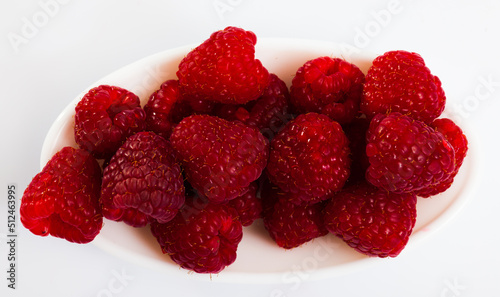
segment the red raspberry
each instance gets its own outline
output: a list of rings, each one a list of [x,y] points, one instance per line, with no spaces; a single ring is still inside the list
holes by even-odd
[[[184,119],[175,127],[170,139],[173,147],[183,167],[188,181],[201,195],[206,196],[209,200],[217,203],[229,201],[247,192],[249,184],[258,179],[266,165],[268,157],[268,144],[265,138],[257,130],[236,121],[232,122],[209,115],[193,115]]]
[[[342,188],[349,175],[350,160],[349,155],[350,151],[348,141],[340,125],[325,115],[314,113],[301,114],[285,126],[272,140],[269,160],[267,167],[267,174],[270,180],[288,194],[290,200],[299,204],[304,202],[313,203],[326,199],[329,195]]]
[[[195,101],[213,101],[225,103],[242,104],[258,98],[269,83],[269,73],[262,65],[260,61],[254,57],[255,53],[256,36],[253,32],[234,27],[228,27],[223,30],[215,32],[207,40],[187,54],[180,63],[177,73],[180,88],[183,95]]]
[[[397,194],[378,189],[366,183],[347,187],[333,197],[328,203],[324,210],[324,222],[328,230],[343,240],[350,246],[360,252],[369,256],[388,257],[396,257],[406,246],[416,221],[416,206],[417,200],[415,195],[411,193]]]
[[[292,85],[290,91],[291,97],[291,101],[297,113],[317,112],[327,115],[332,119],[342,124],[347,123],[353,120],[359,111],[359,106],[363,89],[364,75],[358,67],[340,58],[322,57],[308,61],[298,69],[295,76],[292,81]]]
[[[175,113],[175,107],[180,105],[181,98],[178,86],[178,80],[167,80],[161,85],[159,89],[154,92],[150,97],[144,108],[146,115],[146,129],[155,133],[167,139],[168,139],[173,129],[175,123],[173,117]]]
[[[370,119],[379,113],[399,112],[429,124],[443,112],[445,105],[446,98],[438,77],[431,74],[430,70],[426,67],[424,61],[420,55],[404,51],[389,51],[373,60],[373,64],[367,72],[361,104],[361,109]]]
[[[216,204],[210,203],[205,200],[197,201],[200,197],[196,199],[187,199],[185,204],[173,220],[164,224],[154,222],[150,225],[152,233],[160,245],[163,252],[169,255],[171,259],[182,267],[200,273],[218,273],[235,261],[237,248],[242,238],[242,227],[241,222],[237,219],[238,215],[234,209],[225,204]]]
[[[104,169],[101,196],[101,202],[103,206],[103,213],[106,218],[117,221],[123,221],[129,225],[136,227],[141,227],[154,220],[164,223],[172,219],[183,204],[185,199],[185,191],[180,167],[176,161],[169,143],[163,138],[151,132],[140,132],[128,138],[111,159],[109,165]]]
[[[95,157],[105,159],[111,157],[124,141],[129,136],[136,132],[144,130],[146,116],[144,111],[141,107],[139,98],[134,94],[124,89],[118,87],[105,85],[101,85],[90,90],[85,94],[76,107],[74,135],[76,143],[82,148],[87,150],[92,153]]]
[[[220,117],[229,120],[238,120],[250,126],[255,127],[270,139],[292,118],[289,112],[289,104],[290,98],[287,86],[279,77],[274,74],[270,74],[270,84],[264,91],[263,95],[256,100],[243,105],[225,104],[217,108],[215,114]]]
[[[20,209],[20,219],[23,225],[35,235],[46,236],[50,234],[56,237],[62,238],[75,243],[87,243],[93,240],[101,230],[103,220],[99,203],[99,198],[101,182],[101,169],[98,163],[86,150],[69,147],[64,147],[52,157],[44,167],[41,172],[36,175],[25,190],[22,199]]]
[[[455,168],[455,156],[453,148],[443,135],[427,125],[408,116],[396,112],[388,115],[379,114],[371,121],[367,136],[367,144],[366,151],[370,165],[366,174],[367,180],[374,185],[389,191],[399,193],[417,191],[440,182],[450,176]]]
[[[244,194],[233,199],[228,202],[228,205],[235,209],[238,213],[238,217],[243,226],[248,226],[252,224],[256,220],[261,217],[262,207],[261,200],[257,197],[258,183],[256,182],[252,182],[249,187],[249,190]]]
[[[432,186],[420,190],[415,193],[419,196],[426,198],[436,195],[448,189],[451,185],[463,162],[468,150],[468,141],[461,128],[456,125],[452,120],[445,118],[435,120],[429,125],[440,133],[444,135],[445,139],[452,145],[455,153],[455,168],[448,178]]]
[[[266,209],[263,213],[264,226],[273,240],[281,247],[287,249],[291,249],[299,246],[316,238],[326,235],[328,232],[323,223],[322,214],[324,203],[306,204],[305,203],[299,204],[292,203],[284,198],[287,194],[283,192],[276,186],[267,181],[265,181],[262,191],[262,199]]]

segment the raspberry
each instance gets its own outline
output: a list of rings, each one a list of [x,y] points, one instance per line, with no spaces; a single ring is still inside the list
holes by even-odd
[[[370,164],[366,174],[367,180],[374,185],[386,190],[398,193],[417,191],[440,182],[450,176],[455,168],[455,154],[453,148],[443,135],[427,125],[408,116],[396,112],[388,115],[379,114],[371,121],[367,136],[367,144],[366,151]]]
[[[237,248],[242,238],[242,227],[241,222],[237,219],[238,215],[234,209],[225,204],[215,204],[204,201],[196,201],[201,198],[195,199],[187,199],[186,203],[172,221],[162,224],[154,221],[151,225],[151,230],[153,235],[157,240],[161,247],[162,251],[170,256],[172,260],[184,268],[200,273],[218,273],[235,261]]]
[[[272,140],[270,146],[270,155],[266,171],[270,180],[288,194],[290,200],[299,204],[304,202],[313,203],[326,199],[329,195],[342,188],[349,175],[350,160],[349,155],[350,151],[348,141],[340,125],[325,115],[314,113],[301,114],[285,126]]]
[[[128,138],[111,159],[109,165],[104,169],[101,196],[101,202],[103,206],[103,213],[106,218],[117,221],[123,221],[127,224],[136,227],[141,227],[154,220],[164,223],[172,219],[183,204],[185,199],[185,191],[180,167],[176,162],[170,144],[163,138],[151,132],[139,132]]]
[[[69,147],[64,147],[52,157],[44,167],[41,172],[36,175],[25,190],[22,199],[20,209],[20,218],[23,225],[35,235],[46,236],[50,234],[55,237],[62,238],[75,243],[87,243],[93,240],[101,230],[103,220],[99,202],[99,197],[101,182],[101,170],[97,162],[86,150]]]
[[[387,257],[396,257],[406,246],[416,221],[416,206],[417,200],[415,195],[411,193],[397,194],[378,189],[366,183],[362,183],[354,186],[347,187],[333,197],[328,203],[324,210],[324,222],[328,230],[359,252],[370,256]]]
[[[442,134],[443,134],[446,139],[453,147],[455,154],[455,168],[448,178],[432,186],[420,190],[415,193],[419,196],[426,198],[436,195],[443,192],[449,188],[452,184],[456,175],[458,172],[468,151],[468,141],[461,128],[456,125],[452,120],[445,118],[435,120],[429,125]]]
[[[270,74],[270,84],[264,91],[263,95],[256,100],[243,105],[225,104],[217,108],[215,114],[220,117],[229,120],[238,120],[250,126],[255,127],[270,139],[290,120],[291,116],[289,112],[289,104],[290,98],[287,86],[279,77],[274,74]]]
[[[125,140],[129,136],[136,132],[144,130],[146,116],[144,111],[141,107],[139,98],[134,94],[126,90],[115,86],[101,85],[88,91],[83,97],[77,105],[75,109],[75,125],[74,129],[75,141],[80,147],[89,151],[97,158],[107,159],[112,156]]]
[[[370,119],[379,113],[399,112],[424,122],[428,124],[440,115],[444,110],[446,98],[438,77],[431,74],[430,70],[426,66],[424,61],[420,55],[405,51],[390,51],[374,59],[373,64],[369,69],[366,76],[361,104],[361,109]]]
[[[359,111],[359,106],[363,89],[364,75],[358,67],[340,58],[322,57],[308,61],[297,70],[290,89],[291,101],[295,109],[299,113],[315,112],[327,115],[332,119],[342,124],[347,123],[353,120]]]
[[[270,236],[276,243],[279,246],[286,249],[291,249],[299,246],[316,238],[326,235],[328,232],[323,223],[322,214],[324,203],[306,204],[307,203],[298,204],[292,203],[285,198],[287,194],[283,192],[276,186],[267,181],[265,181],[262,191],[262,199],[265,206],[265,210],[263,214],[264,225]]]
[[[168,80],[161,84],[159,89],[154,92],[150,97],[144,108],[146,115],[146,129],[155,133],[158,135],[168,139],[173,129],[174,123],[173,117],[175,113],[174,110],[176,106],[180,105],[180,98],[181,98],[178,87],[178,80]]]
[[[212,33],[210,38],[194,49],[180,62],[177,74],[182,95],[194,101],[212,101],[235,104],[242,104],[258,98],[269,83],[269,73],[255,57],[255,46],[257,39],[253,32],[234,27],[228,27],[223,30]]]
[[[184,119],[175,127],[170,139],[171,143],[184,170],[188,181],[200,194],[217,203],[226,202],[243,194],[247,191],[250,183],[258,179],[266,165],[268,157],[268,142],[257,130],[236,121],[232,122],[209,115],[193,115]]]
[[[257,182],[252,182],[249,187],[249,190],[244,194],[233,199],[228,202],[228,205],[236,210],[238,214],[238,218],[244,227],[250,225],[261,216],[262,208],[261,200],[257,196],[258,185]]]

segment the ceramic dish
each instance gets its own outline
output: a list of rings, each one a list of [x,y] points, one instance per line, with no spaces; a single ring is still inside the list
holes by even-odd
[[[239,246],[237,260],[218,275],[214,276],[192,273],[182,269],[161,252],[160,247],[150,233],[149,227],[136,229],[125,224],[105,220],[104,228],[92,243],[111,254],[128,261],[166,273],[193,279],[238,283],[289,283],[333,277],[350,272],[387,259],[369,258],[357,252],[332,235],[328,235],[291,250],[285,250],[276,246],[266,233],[260,220],[253,225],[244,229],[243,239]],[[96,82],[71,101],[56,120],[47,135],[41,153],[41,168],[49,158],[62,147],[68,145],[76,147],[73,136],[74,108],[83,95],[91,88],[101,84],[108,84],[122,87],[134,92],[139,96],[144,104],[151,93],[157,89],[164,80],[175,78],[178,64],[188,51],[196,46],[192,45],[169,50],[144,58],[105,77]],[[297,69],[306,61],[321,56],[341,57],[357,65],[364,73],[368,69],[375,55],[361,52],[333,43],[304,40],[276,39],[259,39],[256,48],[256,56],[270,72],[275,73],[289,85]],[[471,142],[469,153],[453,186],[446,192],[430,199],[419,199],[417,207],[418,215],[414,231],[406,248],[411,248],[416,242],[429,236],[449,221],[463,206],[470,197],[475,180],[477,159],[475,144]]]

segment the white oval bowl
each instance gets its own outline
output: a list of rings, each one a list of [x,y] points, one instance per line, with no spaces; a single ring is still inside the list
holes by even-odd
[[[292,284],[298,280],[305,281],[329,278],[352,272],[372,264],[388,260],[367,257],[349,247],[339,239],[330,234],[291,250],[280,249],[268,236],[260,220],[251,226],[244,228],[244,235],[238,249],[238,256],[236,261],[216,276],[192,273],[180,268],[163,253],[147,227],[143,228],[134,228],[122,223],[106,220],[103,229],[92,243],[113,255],[128,261],[166,273],[192,279],[234,283],[271,283]],[[72,100],[55,121],[47,134],[42,148],[40,164],[42,169],[52,155],[65,146],[77,146],[73,137],[74,117],[74,109],[81,98],[89,89],[102,84],[116,85],[136,93],[144,105],[150,95],[167,79],[176,79],[176,73],[179,61],[196,45],[190,45],[164,51],[147,57],[120,69],[97,81]],[[308,60],[321,56],[340,57],[356,65],[365,73],[370,66],[375,54],[363,53],[338,44],[320,41],[289,39],[259,39],[256,48],[256,56],[270,72],[277,74],[289,87],[296,70]],[[427,199],[419,198],[417,206],[418,217],[413,233],[406,248],[413,246],[416,242],[428,237],[453,218],[469,199],[477,179],[477,150],[474,143],[469,136],[470,146],[469,152],[453,186],[443,194]]]

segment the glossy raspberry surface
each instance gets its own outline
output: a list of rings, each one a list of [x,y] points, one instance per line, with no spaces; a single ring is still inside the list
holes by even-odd
[[[140,105],[140,100],[135,94],[117,86],[101,85],[90,90],[84,95],[75,108],[75,123],[74,132],[75,140],[79,147],[87,150],[93,154],[97,159],[106,159],[111,157],[126,139],[126,138],[134,133],[144,130],[146,114]]]
[[[214,204],[200,198],[190,197],[173,220],[163,224],[155,222],[151,224],[151,230],[161,247],[162,251],[183,268],[200,273],[218,273],[236,260],[238,246],[243,236],[241,223],[238,219],[238,214],[234,209],[225,204]]]
[[[396,194],[382,190],[365,183],[347,187],[333,197],[328,203],[324,211],[324,222],[327,229],[359,252],[371,256],[382,257],[396,257],[406,246],[416,221],[416,208],[417,198],[413,193]]]
[[[347,138],[340,125],[325,115],[314,113],[308,113],[300,115],[289,123],[275,136],[271,142],[270,156],[266,171],[270,180],[282,190],[288,194],[289,200],[299,204],[303,202],[314,203],[326,199],[328,195],[340,190],[348,178],[350,170],[349,143]]]
[[[259,131],[244,124],[236,121],[232,122],[211,115],[193,115],[182,120],[175,128],[171,136],[170,140],[190,184],[202,195],[214,202],[226,202],[245,193],[251,183],[259,178],[267,163],[268,155],[268,142]]]
[[[242,104],[257,99],[269,84],[269,73],[259,60],[255,58],[255,45],[257,41],[256,35],[252,32],[235,27],[227,27],[223,30],[217,31],[211,34],[210,38],[189,52],[181,61],[177,73],[180,88],[183,95],[194,101],[214,101],[223,103]]]
[[[392,112],[399,112],[406,115],[429,124],[443,112],[445,105],[446,97],[438,77],[432,74],[422,58],[419,54],[406,51],[399,50],[397,51],[390,51],[374,59],[373,64],[369,69],[366,76],[361,104],[361,111],[371,119],[378,113],[386,114]]]
[[[300,113],[311,112],[326,114],[332,119],[342,124],[352,121],[358,113],[363,87],[364,79],[364,75],[357,66],[340,58],[334,58],[325,56],[316,58],[308,61],[297,70],[290,89],[292,106]]]
[[[69,147],[64,147],[52,157],[44,167],[41,172],[36,175],[25,190],[21,201],[20,212],[21,223],[35,235],[45,236],[50,235],[68,240],[75,243],[87,243],[93,240],[101,230],[103,220],[99,202],[99,198],[101,183],[101,170],[96,160],[86,150]]]
[[[441,182],[449,177],[455,171],[455,154],[453,148],[443,135],[424,123],[396,112],[388,115],[379,114],[371,121],[367,136],[366,153],[370,164],[366,173],[366,179],[375,186],[397,193],[417,191]]]

